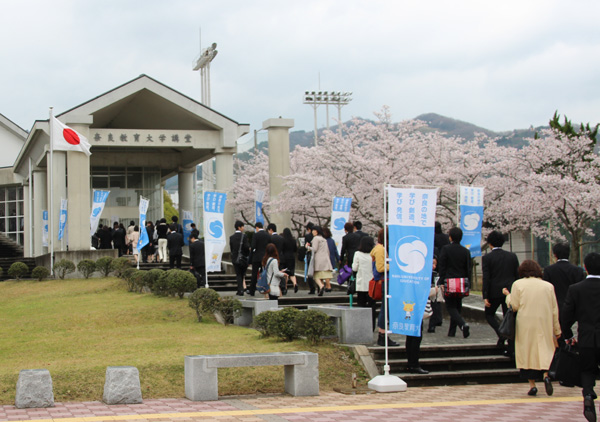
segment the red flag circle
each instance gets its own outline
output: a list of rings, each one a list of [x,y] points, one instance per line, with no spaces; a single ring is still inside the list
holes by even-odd
[[[71,129],[67,128],[66,127],[63,131],[63,137],[69,144],[74,145],[79,145],[80,143],[80,139],[77,133]]]

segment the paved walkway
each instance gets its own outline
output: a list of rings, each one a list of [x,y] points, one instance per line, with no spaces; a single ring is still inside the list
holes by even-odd
[[[116,421],[203,421],[209,420],[254,422],[259,421],[321,422],[400,421],[483,421],[490,422],[512,420],[533,421],[584,421],[580,389],[555,386],[555,394],[551,397],[545,396],[542,384],[537,398],[527,397],[528,385],[522,384],[478,385],[410,388],[404,393],[381,393],[349,395],[333,392],[323,392],[319,397],[294,397],[287,395],[272,395],[221,397],[220,401],[204,402],[194,402],[184,399],[145,400],[141,405],[106,405],[100,402],[58,403],[52,409],[16,409],[12,406],[0,406],[0,421],[47,421],[66,422],[85,421],[89,422]]]

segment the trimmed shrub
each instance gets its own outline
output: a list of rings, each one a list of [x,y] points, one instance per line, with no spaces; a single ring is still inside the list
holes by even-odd
[[[296,327],[296,322],[301,312],[298,308],[288,307],[276,312],[275,311],[274,322],[275,335],[284,341],[291,341],[301,336]]]
[[[241,302],[237,299],[233,297],[221,297],[215,305],[215,312],[220,314],[222,318],[225,325],[231,324],[234,322],[234,318],[241,315],[242,310],[242,306]]]
[[[168,271],[162,271],[160,276],[154,281],[152,291],[155,295],[162,296],[167,296],[171,293],[170,289],[169,276]]]
[[[96,262],[96,270],[100,272],[104,277],[108,276],[112,270],[111,265],[114,258],[110,257],[100,257]]]
[[[83,275],[85,279],[88,279],[96,270],[96,264],[93,260],[85,259],[84,259],[77,264],[77,270]]]
[[[136,286],[135,282],[133,278],[134,275],[138,270],[134,268],[128,268],[123,271],[121,277],[126,283],[127,289],[130,293],[136,291]]]
[[[192,293],[189,298],[189,307],[195,310],[199,323],[202,319],[202,316],[207,315],[212,315],[215,311],[215,306],[220,298],[219,294],[215,290],[211,289],[203,288],[199,288]]]
[[[128,258],[126,257],[119,257],[121,258],[113,259],[113,260],[110,265],[112,271],[116,276],[120,278],[124,278],[124,274],[127,269],[131,268],[131,264]]]
[[[134,291],[141,293],[143,292],[146,281],[145,280],[147,271],[134,269],[132,267],[133,272],[131,277],[134,288]]]
[[[336,329],[328,315],[321,311],[315,310],[306,310],[301,312],[296,321],[296,329],[300,336],[305,337],[308,341],[314,345],[319,344],[324,336],[331,336],[336,334]]]
[[[146,271],[144,275],[144,280],[145,286],[146,286],[155,294],[154,285],[159,278],[164,274],[164,271],[159,269],[151,269],[153,270]]]
[[[0,268],[0,276],[4,275],[3,274],[3,270],[1,266]]]
[[[261,333],[261,338],[265,338],[275,336],[277,335],[276,324],[276,318],[275,314],[280,311],[265,311],[255,316],[252,323],[252,326]]]
[[[53,267],[55,275],[62,279],[68,274],[74,272],[76,268],[74,263],[71,261],[67,259],[62,259],[54,264],[54,267]]]
[[[8,271],[8,273],[9,277],[16,279],[17,281],[21,279],[23,277],[29,272],[29,268],[28,267],[25,263],[21,262],[14,262],[10,267]]]
[[[36,266],[32,271],[31,276],[32,274],[32,278],[39,280],[37,281],[42,281],[47,278],[50,274],[50,270],[45,267],[41,266]]]
[[[167,275],[169,282],[169,292],[174,295],[177,295],[181,300],[185,293],[194,291],[197,284],[195,276],[188,271],[177,269],[172,269],[167,271]]]

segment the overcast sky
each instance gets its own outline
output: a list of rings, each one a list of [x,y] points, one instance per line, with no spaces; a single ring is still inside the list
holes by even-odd
[[[201,100],[200,73],[192,71],[192,63],[200,49],[200,27],[202,48],[216,41],[219,53],[211,65],[212,108],[241,123],[248,123],[257,130],[265,119],[281,116],[295,119],[295,130],[313,130],[313,109],[301,101],[305,90],[316,90],[320,89],[353,92],[353,101],[343,109],[343,121],[355,116],[373,118],[373,113],[388,105],[395,120],[411,119],[422,113],[433,112],[498,131],[546,124],[556,109],[575,121],[600,123],[600,1],[505,0],[501,2],[452,0],[405,1],[306,0],[302,1],[114,0],[0,0],[0,112],[28,131],[36,119],[48,119],[48,106],[54,106],[57,115],[144,73],[189,96]],[[325,125],[325,109],[319,109],[319,128]]]

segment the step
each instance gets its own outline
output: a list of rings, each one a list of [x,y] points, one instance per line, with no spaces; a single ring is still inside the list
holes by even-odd
[[[493,369],[453,371],[434,372],[424,375],[401,372],[391,373],[399,377],[408,384],[409,387],[424,386],[459,385],[474,384],[513,383],[522,383],[523,381],[519,376],[519,370],[514,368],[510,369]],[[426,369],[426,365],[421,365]]]
[[[497,356],[476,356],[432,358],[420,357],[419,361],[421,365],[431,372],[460,371],[465,370],[504,369],[514,369],[515,366],[514,361],[507,357],[501,355]],[[388,359],[388,363],[392,370],[400,370],[407,367],[407,359]],[[383,368],[386,359],[378,359],[374,362],[379,368]]]
[[[420,352],[420,357],[428,357],[432,358],[437,357],[457,357],[478,355],[479,356],[493,356],[499,354],[499,350],[495,344],[467,343],[468,344],[464,344],[447,345],[449,344],[431,345],[421,345]],[[388,357],[392,356],[396,358],[401,358],[406,356],[406,350],[404,346],[397,346],[395,347],[389,347]],[[375,360],[383,358],[385,351],[385,347],[381,346],[368,346],[369,351]]]

